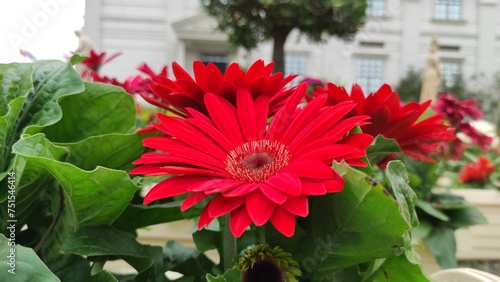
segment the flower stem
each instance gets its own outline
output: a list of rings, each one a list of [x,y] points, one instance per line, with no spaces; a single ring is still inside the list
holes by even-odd
[[[38,244],[34,247],[34,252],[37,253],[43,246],[50,236],[55,227],[59,220],[65,207],[64,194],[63,188],[60,185],[58,190],[59,194],[59,207],[57,212],[52,222],[44,234],[42,238]]]
[[[265,234],[265,225],[258,227],[255,228],[255,234],[256,244],[264,244],[266,243]]]
[[[236,244],[236,239],[232,233],[231,234],[230,225],[230,218],[228,213],[226,216],[225,214],[224,235],[224,245],[222,263],[224,270],[226,270],[230,269],[234,265],[234,261],[233,261],[236,254],[237,249]]]

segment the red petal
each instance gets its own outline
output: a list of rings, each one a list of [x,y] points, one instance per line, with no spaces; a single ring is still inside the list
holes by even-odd
[[[337,175],[336,179],[327,181],[324,181],[323,183],[327,191],[327,193],[332,193],[339,192],[343,190],[343,186],[345,181],[343,178],[338,175]]]
[[[302,190],[302,194],[305,195],[323,195],[327,193],[327,191],[323,183],[326,181],[320,180],[322,181],[309,180],[302,178],[301,180]]]
[[[163,175],[167,174],[167,172],[159,167],[159,166],[155,164],[153,165],[142,165],[130,170],[129,174],[142,174],[150,176],[154,176]]]
[[[256,139],[263,139],[266,132],[268,115],[269,111],[269,99],[266,95],[262,95],[258,97],[257,97],[255,101],[254,102],[254,106],[256,110],[255,119],[257,127],[257,134]]]
[[[210,217],[215,218],[226,214],[234,210],[243,204],[245,198],[241,197],[234,197],[230,198],[219,195],[210,201],[210,204],[208,208],[209,213]]]
[[[295,216],[292,214],[280,208],[276,208],[270,220],[274,227],[285,236],[289,237],[293,236],[295,229]]]
[[[183,212],[188,209],[194,205],[198,203],[207,197],[208,196],[203,193],[199,193],[198,191],[198,193],[194,193],[190,195],[182,202],[181,207],[181,211],[183,211]]]
[[[245,88],[239,88],[237,94],[237,98],[238,116],[241,127],[244,137],[247,142],[256,140],[257,136],[257,131],[256,110],[250,92]]]
[[[259,187],[257,184],[247,183],[242,183],[241,181],[237,181],[241,184],[239,186],[233,189],[228,190],[224,192],[223,191],[223,196],[228,197],[240,197],[246,195],[250,193]]]
[[[300,177],[314,178],[327,179],[331,179],[335,177],[334,171],[328,166],[324,163],[319,161],[313,160],[298,160],[292,162],[286,167],[283,170],[283,171],[292,173]]]
[[[267,198],[258,191],[245,196],[245,205],[248,213],[253,222],[257,226],[261,226],[267,222],[271,216],[275,208],[275,204],[267,199]]]
[[[251,223],[251,219],[247,212],[247,210],[243,207],[242,207],[232,212],[231,211],[230,222],[230,229],[234,236],[236,237],[240,237]]]
[[[281,204],[285,202],[287,198],[288,197],[286,193],[281,192],[280,190],[276,189],[273,187],[264,183],[259,184],[260,188],[260,189],[264,195],[268,197],[268,199],[269,199],[277,204]]]
[[[307,196],[302,196],[300,197],[288,197],[287,201],[282,205],[280,207],[284,209],[293,214],[304,217],[308,215],[308,200]]]
[[[202,151],[209,152],[217,158],[221,160],[226,158],[227,152],[220,147],[218,145],[213,139],[189,124],[184,120],[178,118],[161,115],[157,115],[163,125],[165,125],[174,137],[179,139],[183,141],[188,145],[192,147]]]
[[[200,185],[191,189],[191,191],[202,191],[206,194],[211,194],[218,193],[226,191],[230,191],[242,184],[241,183],[241,182],[236,180],[230,179],[211,179],[213,180],[208,180]]]
[[[202,229],[202,228],[207,226],[211,223],[214,218],[212,218],[209,216],[208,207],[210,204],[210,202],[202,211],[198,220],[198,230]]]
[[[236,109],[226,100],[218,96],[211,94],[205,94],[205,102],[208,111],[212,120],[219,130],[225,137],[229,139],[232,145],[236,147],[240,145],[244,142],[243,137],[241,133],[240,127],[237,121],[236,113]]]
[[[322,95],[320,98],[316,98],[311,102],[299,113],[290,126],[280,140],[283,144],[290,144],[293,139],[297,137],[300,132],[309,125],[318,114],[320,110],[324,104],[326,100],[326,95]]]
[[[307,87],[307,83],[302,83],[292,94],[284,106],[275,116],[272,121],[270,125],[267,133],[266,138],[270,140],[280,140],[281,136],[286,132],[286,130],[290,125],[292,120],[291,117],[294,117],[298,104],[304,96]]]
[[[267,179],[265,183],[274,187],[281,190],[282,191],[288,193],[286,194],[297,196],[301,194],[301,183],[299,178],[295,175],[291,173],[288,173],[284,172],[273,176],[268,179]]]
[[[147,194],[144,199],[144,204],[147,204],[158,199],[170,197],[186,193],[190,185],[196,184],[207,178],[199,178],[188,176],[175,176],[162,181],[155,185]]]

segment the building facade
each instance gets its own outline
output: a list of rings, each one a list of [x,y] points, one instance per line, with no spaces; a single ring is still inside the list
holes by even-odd
[[[286,72],[315,77],[347,86],[358,82],[365,90],[374,91],[383,83],[396,84],[405,76],[410,68],[418,71],[423,70],[433,35],[437,37],[441,72],[445,83],[452,84],[458,73],[465,78],[482,75],[488,77],[500,70],[500,0],[368,0],[367,17],[364,25],[351,42],[345,42],[334,37],[321,44],[312,44],[297,32],[292,32],[285,45],[286,61]],[[134,69],[140,62],[146,62],[157,70],[175,60],[189,71],[193,61],[198,60],[214,62],[222,69],[229,63],[235,61],[246,67],[257,59],[271,60],[272,46],[270,42],[263,43],[250,52],[243,50],[231,50],[226,35],[215,30],[216,22],[204,13],[198,0],[175,1],[171,0],[88,0],[86,4],[85,31],[93,40],[95,50],[112,53],[123,52],[122,56],[103,68],[103,73],[123,78],[134,73]]]

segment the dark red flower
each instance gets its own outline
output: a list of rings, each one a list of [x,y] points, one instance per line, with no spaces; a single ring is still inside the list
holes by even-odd
[[[409,103],[405,105],[400,102],[399,94],[393,91],[389,85],[385,84],[378,89],[375,93],[371,93],[366,97],[359,85],[353,85],[350,96],[343,87],[339,87],[329,82],[324,88],[319,88],[312,94],[317,96],[323,93],[328,93],[328,98],[327,105],[334,105],[344,101],[352,101],[356,102],[356,106],[348,115],[367,115],[371,117],[371,122],[362,126],[362,131],[375,137],[380,134],[387,138],[394,138],[404,153],[414,159],[432,162],[433,160],[428,154],[436,152],[442,142],[447,142],[456,139],[452,129],[448,126],[443,124],[441,114],[434,115],[424,119],[419,120],[430,104],[430,101],[421,104],[414,102]]]
[[[346,135],[357,125],[365,125],[368,116],[354,116],[345,119],[346,114],[354,108],[355,104],[349,101],[325,108],[326,95],[320,96],[299,111],[296,107],[303,98],[307,85],[301,84],[268,124],[268,112],[274,96],[253,94],[251,84],[250,89],[240,86],[235,93],[236,107],[221,95],[209,93],[203,96],[207,116],[194,109],[187,108],[188,118],[181,118],[158,114],[159,122],[155,127],[169,136],[145,138],[144,145],[158,152],[146,153],[134,163],[138,166],[130,173],[152,175],[176,175],[157,184],[144,198],[145,205],[158,199],[189,193],[180,208],[184,211],[207,197],[210,201],[203,210],[198,223],[199,228],[206,226],[214,219],[230,213],[230,229],[235,236],[239,237],[252,222],[259,227],[269,221],[284,235],[293,236],[295,228],[295,217],[308,215],[308,196],[342,191],[344,180],[330,167],[333,161],[345,161],[348,165],[359,166],[367,165],[360,159],[366,155],[365,148],[374,140],[372,136],[365,134]],[[260,84],[271,85],[265,81],[259,80]],[[238,80],[242,76],[236,76],[232,78]],[[273,77],[266,78],[275,81]]]
[[[236,62],[229,65],[224,74],[212,63],[206,65],[199,61],[193,62],[194,78],[178,64],[174,62],[172,68],[176,81],[165,77],[158,77],[150,84],[154,95],[143,95],[143,98],[152,104],[185,117],[189,115],[187,108],[191,108],[207,115],[207,111],[204,98],[205,94],[210,93],[222,97],[234,105],[236,105],[236,94],[239,88],[246,88],[254,99],[260,96],[265,96],[269,98],[269,108],[268,115],[273,115],[278,109],[284,105],[285,101],[290,95],[293,89],[289,88],[284,88],[286,84],[292,80],[295,76],[288,76],[284,78],[282,73],[278,73],[272,74],[273,63],[265,65],[262,60],[258,60],[246,71],[242,70]]]
[[[484,150],[482,151],[487,151],[489,146],[490,146],[493,141],[493,138],[486,135],[480,132],[469,123],[463,123],[461,124],[460,124],[457,130],[458,132],[462,132],[468,136],[473,144],[477,144],[479,146]]]
[[[446,118],[452,126],[457,128],[466,118],[474,120],[478,119],[482,117],[482,112],[478,109],[476,105],[476,101],[471,99],[462,100],[458,100],[448,93],[441,93],[436,103],[433,107],[436,112],[444,114]]]
[[[434,107],[436,112],[444,114],[449,123],[456,129],[455,134],[462,132],[470,138],[473,144],[478,144],[485,152],[491,144],[494,139],[476,130],[469,122],[471,120],[476,120],[482,117],[482,113],[480,109],[477,108],[475,100],[470,99],[462,100],[458,100],[451,95],[442,93],[439,98]],[[461,158],[463,150],[466,146],[460,139],[455,142],[451,143],[447,146],[451,158],[456,160]]]
[[[490,160],[483,156],[479,156],[477,160],[465,166],[461,169],[458,177],[460,182],[465,183],[469,182],[474,181],[484,182],[495,170],[495,166]]]

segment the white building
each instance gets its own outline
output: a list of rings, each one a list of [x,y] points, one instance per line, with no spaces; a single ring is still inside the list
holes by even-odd
[[[287,72],[311,76],[346,85],[356,82],[361,84],[363,88],[372,91],[385,82],[394,85],[406,74],[409,68],[423,69],[432,37],[438,37],[442,74],[446,82],[451,83],[456,73],[462,73],[465,78],[481,74],[489,77],[500,69],[500,0],[369,0],[365,24],[352,42],[344,42],[334,37],[322,44],[311,44],[297,33],[292,33],[285,45]],[[247,52],[242,49],[230,53],[226,35],[215,31],[216,22],[204,13],[198,0],[175,1],[171,0],[86,0],[85,32],[93,38],[95,49],[111,53],[121,51],[123,55],[105,67],[103,73],[123,78],[134,73],[136,65],[145,61],[158,71],[163,64],[170,66],[172,61],[177,61],[189,71],[194,60],[219,62],[222,67],[229,62],[236,61],[246,67],[259,57],[270,63],[272,50],[269,42],[261,44],[257,49]]]

